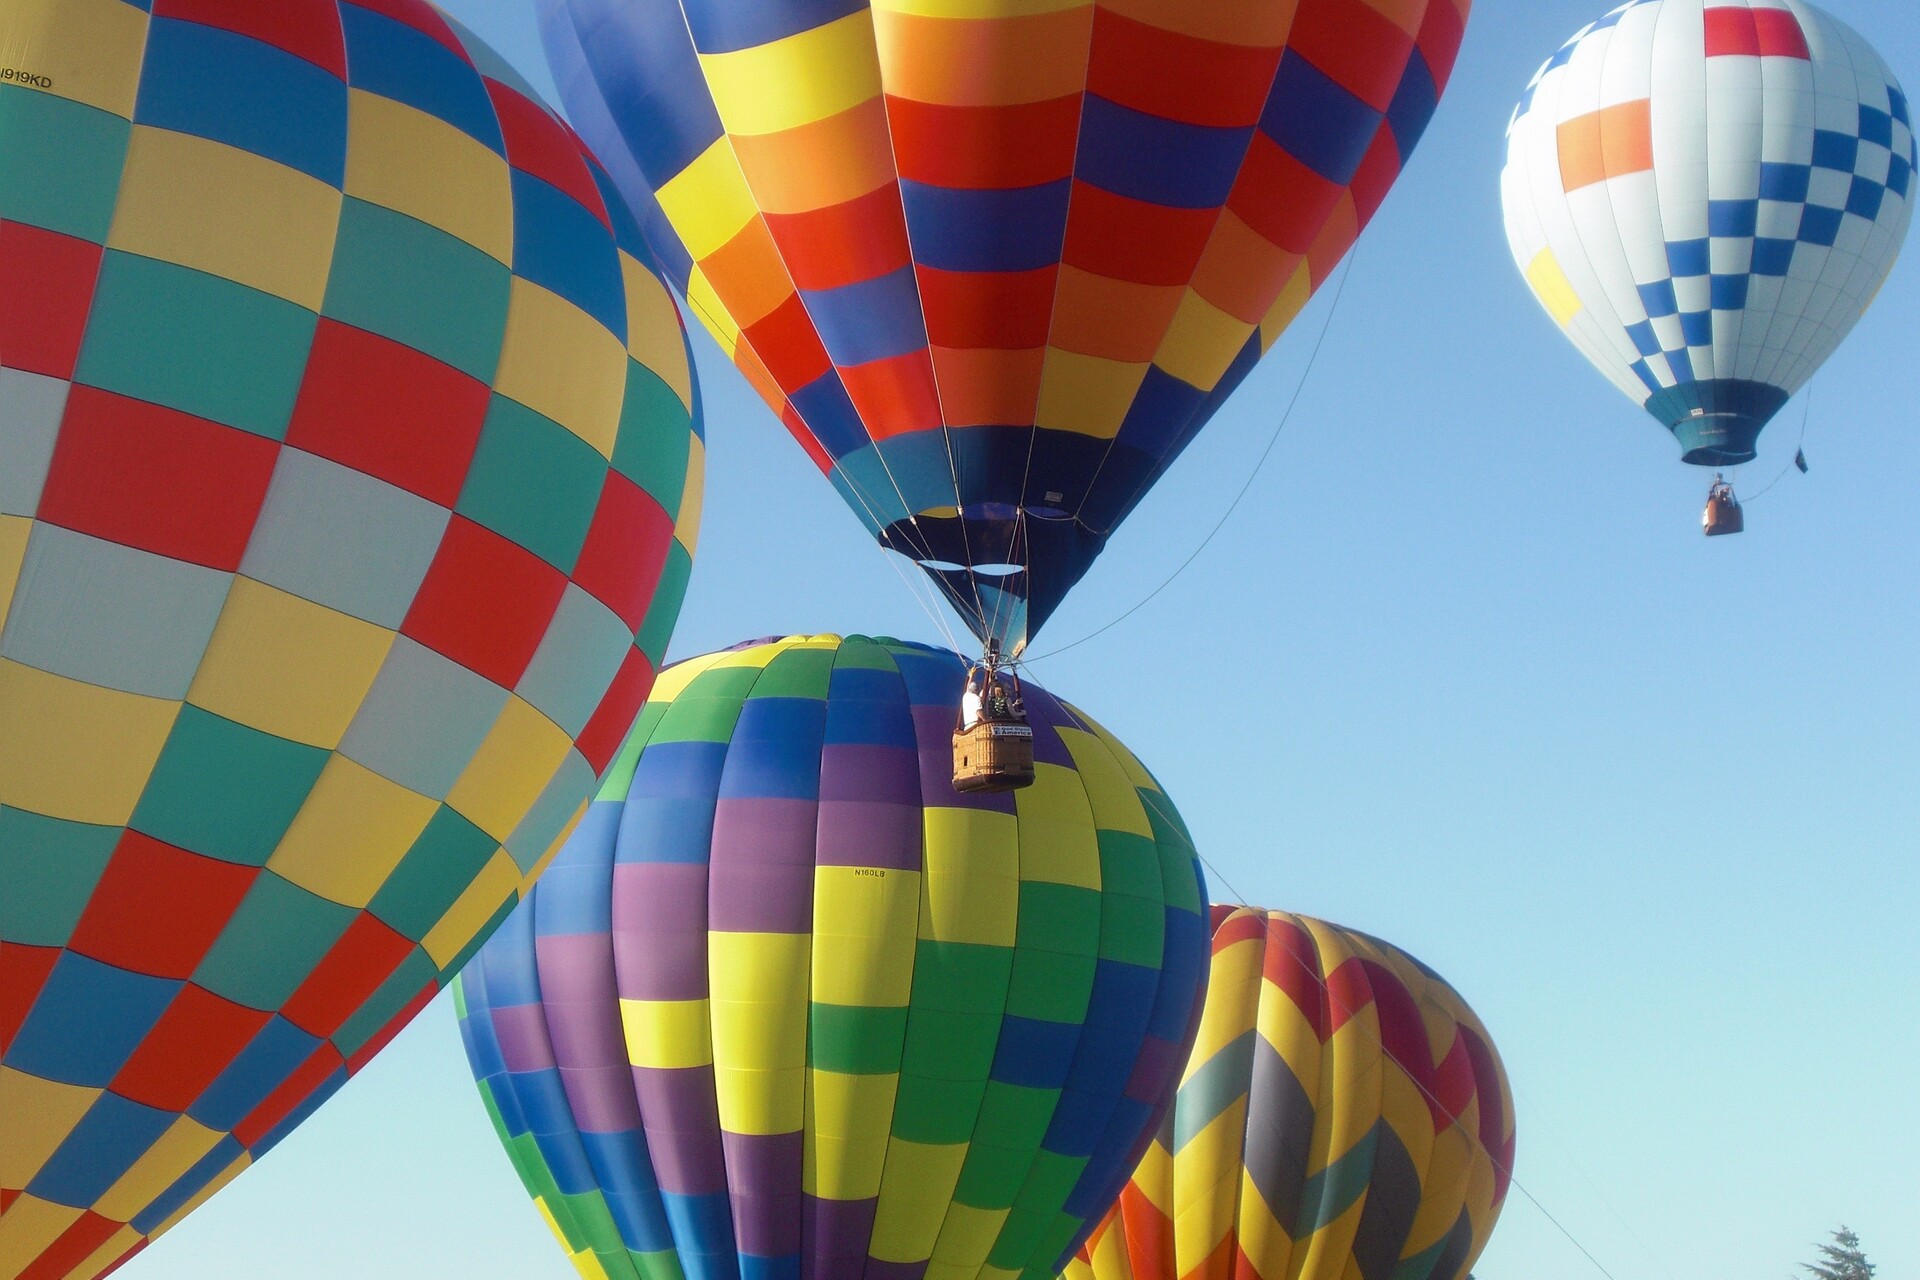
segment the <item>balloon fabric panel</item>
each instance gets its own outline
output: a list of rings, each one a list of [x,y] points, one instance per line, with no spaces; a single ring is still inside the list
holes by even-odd
[[[0,19],[0,428],[0,1278],[93,1277],[137,1251],[275,1144],[408,1022],[513,904],[580,813],[649,690],[683,594],[698,523],[702,447],[684,333],[636,224],[579,142],[493,54],[420,0],[283,0],[256,6],[190,0],[16,0]]]
[[[1121,1186],[1170,1099],[1204,980],[1204,890],[1192,848],[1173,806],[1130,754],[1089,719],[1027,684],[1040,778],[1017,795],[953,792],[950,738],[964,668],[952,654],[890,640],[789,637],[670,667],[585,818],[542,881],[456,985],[469,1057],[494,1124],[541,1211],[586,1278],[1050,1276]]]
[[[1911,220],[1916,152],[1909,102],[1876,53],[1844,24],[1802,0],[1634,0],[1579,32],[1539,70],[1513,116],[1502,185],[1508,235],[1515,258],[1543,306],[1589,360],[1677,437],[1688,462],[1722,467],[1749,459],[1759,431],[1808,380],[1863,315],[1892,266]]]
[[[1467,0],[1264,0],[1237,4],[1163,0],[929,7],[904,0],[546,0],[543,31],[568,108],[636,203],[658,196],[648,231],[694,310],[880,541],[924,565],[976,631],[1012,651],[1044,622],[1134,505],[1290,322],[1375,212],[1436,108],[1465,27]]]
[[[1461,1280],[1485,1246],[1507,1192],[1515,1148],[1512,1101],[1500,1063],[1485,1030],[1451,987],[1408,955],[1376,939],[1304,917],[1215,905],[1211,973],[1199,1031],[1174,1106],[1120,1198],[1063,1273],[1063,1280],[1223,1280],[1258,1277],[1304,1280]]]

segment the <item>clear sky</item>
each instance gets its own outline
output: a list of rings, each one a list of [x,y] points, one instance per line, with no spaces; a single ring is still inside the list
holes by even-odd
[[[1528,297],[1504,247],[1497,183],[1507,113],[1539,62],[1610,0],[1478,0],[1453,86],[1422,148],[1368,235],[1299,408],[1245,502],[1193,568],[1123,624],[1037,668],[1043,682],[1109,725],[1153,767],[1187,817],[1206,857],[1257,904],[1319,915],[1392,939],[1448,976],[1489,1024],[1518,1095],[1518,1180],[1620,1280],[1782,1280],[1835,1225],[1851,1223],[1886,1277],[1920,1275],[1920,1103],[1920,927],[1920,525],[1912,486],[1920,467],[1920,266],[1907,262],[1815,385],[1805,478],[1793,473],[1749,509],[1746,535],[1705,541],[1697,525],[1707,474],[1681,465],[1671,439],[1587,367]],[[521,1190],[483,1117],[444,997],[301,1131],[126,1269],[131,1280],[268,1275],[280,1280],[565,1280],[573,1274]],[[940,636],[817,472],[702,334],[698,341],[711,455],[706,524],[675,657],[779,631]],[[1160,584],[1217,521],[1265,445],[1327,311],[1323,296],[1138,511],[1034,647],[1047,650],[1101,627]],[[1577,1280],[1602,1274],[1517,1190],[1477,1271],[1481,1280]],[[1829,0],[1918,89],[1920,32],[1911,0]],[[528,0],[451,0],[449,7],[547,88]],[[1756,492],[1792,458],[1801,412],[1792,406],[1738,480]]]

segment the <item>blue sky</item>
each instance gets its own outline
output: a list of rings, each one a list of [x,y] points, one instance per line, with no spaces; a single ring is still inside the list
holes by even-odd
[[[1749,533],[1708,542],[1697,531],[1706,474],[1680,464],[1670,439],[1585,365],[1527,296],[1504,247],[1497,184],[1506,116],[1531,72],[1605,0],[1479,0],[1452,88],[1423,147],[1367,237],[1298,408],[1243,504],[1192,568],[1123,624],[1037,667],[1042,682],[1105,722],[1155,768],[1224,878],[1257,904],[1319,915],[1392,939],[1446,974],[1486,1020],[1518,1094],[1519,1180],[1615,1277],[1784,1277],[1840,1221],[1854,1225],[1884,1276],[1920,1274],[1920,1107],[1910,1081],[1920,1054],[1920,785],[1920,529],[1911,488],[1920,466],[1920,269],[1906,263],[1815,385],[1806,476],[1790,475],[1749,509]],[[572,1274],[492,1140],[443,998],[302,1130],[128,1268],[140,1280],[226,1276],[564,1280]],[[771,632],[830,631],[940,636],[802,453],[701,336],[711,460],[707,519],[676,657]],[[1216,522],[1260,454],[1328,313],[1323,296],[1134,516],[1035,646],[1042,652],[1101,628],[1163,582]],[[1602,1274],[1517,1190],[1477,1274],[1484,1280],[1569,1280]],[[1908,0],[1833,0],[1827,7],[1868,35],[1910,88],[1920,88],[1920,31]],[[452,0],[448,6],[547,88],[527,0]],[[1738,479],[1755,492],[1791,459],[1801,417],[1794,404]]]

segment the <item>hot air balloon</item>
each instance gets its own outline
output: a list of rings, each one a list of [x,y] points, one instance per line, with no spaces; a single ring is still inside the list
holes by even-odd
[[[29,0],[0,10],[0,418],[0,1277],[93,1277],[140,1248],[276,1143],[408,1021],[507,911],[586,803],[643,701],[680,607],[699,510],[702,449],[685,338],[635,224],[577,140],[491,52],[420,1]]]
[[[1461,1280],[1486,1245],[1509,1187],[1514,1151],[1514,1113],[1504,1071],[1484,1028],[1454,990],[1431,970],[1387,943],[1324,922],[1277,912],[1215,905],[1210,978],[1200,1028],[1174,1107],[1117,1203],[1063,1274],[1063,1280],[1224,1280],[1257,1276],[1315,1280]]]
[[[1324,281],[1377,209],[1435,110],[1462,38],[1469,0],[1057,0],[929,5],[897,0],[544,0],[547,51],[570,114],[638,205],[657,195],[648,226],[673,284],[881,544],[921,564],[984,643],[988,657],[1017,655],[1100,553],[1110,535]]]
[[[1908,101],[1874,49],[1839,21],[1802,0],[1634,0],[1580,31],[1535,74],[1511,121],[1502,190],[1509,245],[1537,299],[1587,358],[1676,437],[1686,463],[1722,469],[1753,459],[1760,431],[1810,378],[1861,318],[1893,265],[1912,215],[1915,144]],[[1708,534],[1737,531],[1740,513],[1729,486],[1717,480],[1705,521]]]
[[[1168,1101],[1190,1036],[1206,968],[1204,888],[1194,852],[1173,805],[1130,753],[1085,716],[1028,685],[1038,780],[1018,794],[961,795],[950,787],[946,749],[962,664],[954,654],[896,641],[816,636],[758,643],[669,667],[584,820],[540,883],[455,985],[468,1054],[487,1109],[525,1184],[584,1277],[826,1280],[991,1274],[1047,1279],[1118,1191]]]

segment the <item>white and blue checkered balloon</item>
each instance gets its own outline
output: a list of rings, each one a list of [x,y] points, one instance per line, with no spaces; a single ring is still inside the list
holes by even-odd
[[[1537,298],[1589,360],[1675,434],[1689,463],[1722,467],[1751,459],[1760,430],[1838,346],[1868,307],[1894,264],[1910,220],[1915,187],[1915,139],[1908,102],[1882,60],[1857,33],[1803,0],[1632,0],[1577,34],[1536,73],[1510,124],[1502,198],[1511,248]]]

